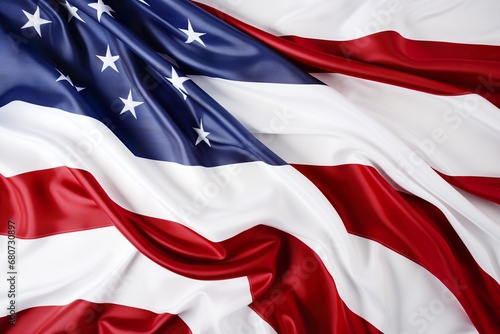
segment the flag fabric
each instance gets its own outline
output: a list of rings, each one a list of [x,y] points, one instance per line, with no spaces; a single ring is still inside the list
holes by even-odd
[[[459,1],[230,0],[192,2],[181,0],[0,0],[0,233],[2,260],[0,332],[13,333],[500,333],[500,39],[499,3],[493,0]]]

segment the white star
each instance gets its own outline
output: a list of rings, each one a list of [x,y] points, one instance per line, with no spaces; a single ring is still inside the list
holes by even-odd
[[[206,143],[211,147],[211,145],[209,139],[207,138],[210,133],[211,132],[205,132],[203,128],[202,120],[200,120],[200,128],[198,128],[192,127],[192,128],[198,135],[195,145],[195,146],[199,144],[202,140],[203,141]]]
[[[143,102],[135,101],[133,100],[131,90],[129,90],[129,93],[127,99],[125,99],[120,97],[121,100],[124,104],[124,106],[121,112],[120,111],[120,115],[128,111],[130,111],[134,117],[135,118],[137,119],[136,113],[134,108],[140,105],[144,103]]]
[[[114,10],[110,7],[104,4],[102,0],[98,0],[96,1],[98,2],[89,4],[87,5],[97,10],[98,23],[99,22],[103,13],[105,13],[112,17],[113,17],[111,13],[112,12],[114,12]]]
[[[85,22],[79,15],[77,12],[78,11],[77,7],[72,6],[67,2],[69,1],[65,0],[65,3],[60,3],[67,9],[68,13],[68,22],[70,22],[73,17],[83,22]]]
[[[139,0],[140,2],[146,4],[148,6],[150,6],[147,2],[143,0]]]
[[[28,19],[28,21],[21,29],[29,28],[30,27],[34,27],[37,32],[41,38],[41,28],[40,30],[41,25],[51,23],[51,21],[43,19],[40,18],[40,13],[38,5],[33,15],[29,13],[23,10],[22,10],[25,15]]]
[[[207,33],[203,33],[195,32],[192,27],[190,20],[188,18],[188,29],[179,29],[187,35],[187,41],[186,39],[185,43],[189,44],[193,42],[194,41],[196,41],[202,45],[205,46],[204,42],[199,38]]]
[[[172,84],[182,95],[184,99],[185,100],[186,100],[188,93],[184,87],[183,84],[185,81],[190,80],[189,78],[185,77],[179,77],[177,73],[173,67],[171,67],[172,73],[172,78],[165,77],[168,81],[172,83]]]
[[[107,45],[107,49],[106,54],[107,55],[103,56],[96,55],[103,63],[101,71],[102,72],[108,67],[110,67],[119,73],[119,72],[116,66],[115,62],[121,58],[118,55],[112,56],[110,50],[109,45]]]
[[[61,81],[66,81],[78,91],[76,92],[79,92],[85,89],[85,87],[79,87],[74,85],[70,77],[63,74],[63,73],[56,69],[60,74],[59,78],[56,79],[56,82]]]

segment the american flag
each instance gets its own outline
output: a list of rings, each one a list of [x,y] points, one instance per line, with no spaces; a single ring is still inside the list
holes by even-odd
[[[0,280],[0,332],[5,333],[418,333],[500,333],[500,19],[500,2],[493,0],[384,0],[380,1],[324,0],[202,0],[0,0],[0,261],[5,279]]]

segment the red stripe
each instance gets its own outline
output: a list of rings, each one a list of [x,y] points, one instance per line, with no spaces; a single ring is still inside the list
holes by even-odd
[[[89,228],[86,217],[106,217],[144,254],[157,263],[181,275],[202,280],[225,279],[248,276],[254,301],[250,306],[280,333],[325,333],[329,332],[352,333],[380,333],[371,324],[351,311],[339,297],[333,279],[316,254],[298,239],[280,230],[260,225],[243,232],[232,238],[218,243],[209,241],[191,230],[177,223],[136,214],[120,207],[109,198],[91,174],[85,171],[63,167],[54,169],[32,172],[8,178],[0,178],[0,194],[4,199],[14,195],[17,200],[7,205],[1,204],[0,213],[2,221],[8,218],[16,221],[18,238],[36,238],[44,235]],[[59,200],[45,200],[43,206],[30,205],[39,199],[41,193],[45,198],[54,197]],[[0,224],[0,233],[7,234],[6,224]],[[83,202],[86,206],[84,216],[78,208]],[[47,225],[42,229],[37,228],[39,224]],[[72,191],[62,189],[68,186]]]
[[[410,40],[393,31],[385,31],[354,40],[346,41],[333,41],[303,38],[295,36],[287,36],[283,38],[302,48],[323,54],[326,60],[330,56],[334,56],[391,69],[440,82],[446,83],[464,91],[480,94],[498,106],[500,105],[500,46],[462,44],[443,42]],[[335,61],[335,58],[328,61]]]
[[[112,222],[108,218],[103,211],[97,209],[94,201],[71,174],[72,170],[64,167],[32,173],[26,173],[15,177],[5,178],[0,173],[0,222],[11,220],[15,222],[23,222],[16,225],[16,237],[21,238],[39,238],[61,233],[86,230],[101,227],[112,226]],[[7,234],[6,224],[0,224],[0,234]],[[69,201],[74,205],[66,206],[60,204]],[[73,217],[83,217],[77,221]],[[45,177],[41,177],[42,173]]]
[[[442,212],[431,204],[415,196],[398,192],[372,167],[357,165],[344,165],[331,167],[295,165],[295,167],[315,184],[329,200],[338,212],[349,233],[374,240],[418,263],[439,279],[458,299],[476,327],[482,333],[500,333],[500,324],[497,319],[500,312],[500,285],[479,267],[464,244]]]
[[[500,204],[500,178],[491,177],[469,176],[449,176],[445,174],[438,172],[447,182],[458,188],[477,196],[487,200],[495,203]]]
[[[500,108],[500,46],[473,45],[441,42],[408,40],[395,32],[383,32],[350,41],[333,41],[310,39],[293,36],[282,37],[273,35],[249,25],[207,5],[197,3],[197,5],[264,43],[295,62],[309,72],[323,72],[338,73],[440,95],[459,95],[467,93],[478,93]]]
[[[181,334],[188,334],[192,332],[179,316],[166,313],[158,314],[146,310],[115,304],[98,304],[82,300],[77,300],[68,305],[60,306],[50,306],[36,307],[20,311],[16,315],[15,326],[9,324],[10,317],[0,317],[0,332],[8,334],[45,333],[65,333],[69,334],[86,333],[115,334],[124,333],[140,333],[149,334],[158,333]]]

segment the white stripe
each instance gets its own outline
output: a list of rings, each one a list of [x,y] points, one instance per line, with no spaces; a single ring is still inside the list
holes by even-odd
[[[364,304],[365,300],[358,299],[355,309],[361,309],[366,306],[376,311],[378,317],[374,324],[385,333],[403,333],[408,334],[431,333],[477,333],[461,306],[450,291],[435,277],[414,263],[376,242],[352,235],[350,235],[350,240],[358,253],[356,258],[357,262],[352,264],[353,270],[357,272],[356,283],[371,293],[377,290],[379,299],[382,294],[384,299],[372,300],[374,304]]]
[[[199,2],[207,4],[256,27],[276,35],[294,35],[311,38],[330,40],[351,40],[383,31],[396,31],[408,39],[476,44],[500,45],[500,21],[497,16],[500,11],[500,2],[493,0],[391,0],[370,1],[356,0],[338,0],[334,1],[324,0],[275,0],[271,2],[266,0],[243,1],[239,0],[196,0]]]
[[[292,163],[323,166],[356,163],[376,167],[392,183],[408,192],[420,197],[433,204],[443,212],[482,268],[498,281],[500,276],[500,226],[484,214],[440,177],[411,150],[402,139],[392,133],[371,116],[369,110],[362,111],[343,96],[327,86],[312,85],[265,84],[240,82],[196,76],[192,79],[231,113],[270,148],[288,162]],[[499,135],[488,130],[498,126],[500,120],[491,108],[480,108],[467,120],[473,125],[464,125],[459,129],[465,132],[450,137],[448,145],[453,146],[462,136],[472,141],[480,134],[485,134],[484,149],[457,146],[449,155],[439,147],[433,153],[432,162],[438,161],[438,170],[452,174],[471,175],[497,171],[500,164],[500,155],[496,154]],[[468,97],[450,98],[449,105],[459,102]],[[481,160],[464,159],[460,156],[468,154]],[[426,97],[427,105],[432,104],[431,99]],[[418,123],[414,131],[421,131]],[[442,105],[438,98],[437,106]]]
[[[156,313],[164,313],[179,314],[191,329],[201,328],[218,333],[219,323],[237,309],[245,308],[252,300],[248,281],[246,277],[219,281],[202,281],[190,279],[168,271],[144,256],[136,249],[112,226],[93,230],[69,233],[31,240],[17,239],[17,311],[37,306],[56,305],[65,305],[79,299],[97,303],[114,303],[149,310]],[[7,238],[3,235],[0,239],[2,256],[5,253]],[[1,293],[0,300],[2,305],[8,305],[7,294]],[[6,279],[2,279],[0,284],[2,291],[8,291]],[[0,313],[3,317],[9,313],[3,306]],[[194,334],[202,331],[193,330]],[[80,317],[75,313],[75,319]]]
[[[473,94],[457,96],[439,96],[372,81],[336,74],[324,73],[313,75],[341,94],[367,117],[375,120],[398,137],[430,166],[448,175],[483,176],[500,177],[500,110],[488,101],[480,96]]]
[[[220,334],[274,334],[277,332],[254,311],[249,307],[236,309],[232,314],[224,318],[220,325]]]
[[[193,167],[136,158],[100,123],[93,119],[51,108],[42,107],[20,102],[14,102],[0,108],[0,144],[0,153],[5,163],[0,166],[0,171],[11,175],[35,169],[59,166],[63,160],[70,166],[89,170],[97,179],[111,198],[124,208],[140,213],[182,223],[206,238],[216,241],[225,240],[255,225],[264,224],[278,228],[295,236],[314,249],[331,249],[331,245],[335,245],[335,253],[317,252],[334,278],[341,297],[352,310],[385,332],[390,332],[393,325],[381,321],[377,307],[372,308],[365,305],[377,306],[384,300],[386,309],[398,309],[400,304],[388,299],[383,289],[375,291],[364,287],[364,283],[359,281],[359,253],[364,251],[355,246],[338,216],[326,199],[310,182],[289,166],[271,167],[260,162],[213,168]],[[85,155],[68,159],[68,154],[83,142],[88,142]],[[423,303],[414,295],[402,295],[403,302],[416,308]],[[489,239],[472,239],[473,244],[481,250],[489,244]],[[414,291],[415,281],[405,279],[401,285],[410,284],[407,291]],[[189,214],[182,210],[186,203],[192,203],[193,212]],[[15,159],[22,153],[31,157],[25,161]],[[418,284],[423,289],[429,284],[426,280]],[[409,261],[402,257],[400,261]]]

